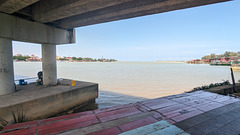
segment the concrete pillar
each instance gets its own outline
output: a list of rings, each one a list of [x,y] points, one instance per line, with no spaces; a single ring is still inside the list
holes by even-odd
[[[0,37],[0,95],[2,95],[11,93],[15,92],[14,76],[13,63],[12,46],[12,40]]]
[[[43,85],[56,85],[57,83],[57,75],[56,58],[56,45],[52,44],[42,44],[42,62],[43,78]]]

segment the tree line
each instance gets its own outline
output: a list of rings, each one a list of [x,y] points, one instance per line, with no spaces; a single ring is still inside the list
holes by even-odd
[[[112,59],[104,59],[106,58],[102,59],[98,59],[88,58],[76,57],[72,57],[73,62],[74,61],[78,61],[91,62],[98,62],[96,61],[105,62],[114,62],[118,60]],[[59,58],[59,60],[65,61],[69,61],[69,58],[68,60],[65,56],[64,58]]]
[[[87,58],[77,57],[72,57],[73,62],[74,61],[78,61],[91,62],[98,62],[96,61],[105,62],[114,62],[118,60],[113,59],[104,59],[106,58],[100,59]],[[29,58],[32,58],[29,56],[25,56],[19,55],[17,56],[13,56],[13,59],[17,61],[25,61]],[[65,56],[64,58],[59,58],[59,60],[65,61],[69,61],[69,58],[68,60]]]
[[[240,51],[236,52],[231,52],[227,51],[223,54],[217,55],[214,53],[213,53],[209,55],[203,56],[202,59],[214,59],[224,57],[229,57],[240,56]]]
[[[29,56],[24,56],[20,55],[18,56],[13,56],[13,59],[19,61],[27,61],[25,60],[32,57]]]

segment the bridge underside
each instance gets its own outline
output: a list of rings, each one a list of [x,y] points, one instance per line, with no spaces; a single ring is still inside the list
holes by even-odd
[[[23,0],[0,0],[0,12],[17,16],[30,20],[60,28],[67,29],[89,25],[107,22],[136,17],[153,14],[165,12],[187,8],[205,5],[222,2],[229,1],[231,0]]]
[[[12,40],[19,41],[37,43],[42,44],[43,82],[44,85],[57,85],[56,56],[56,45],[61,44],[66,44],[75,43],[75,35],[74,28],[95,24],[125,19],[147,15],[194,7],[199,6],[228,1],[231,0],[0,0],[0,87],[0,95],[8,94],[15,91],[14,80],[12,50]]]

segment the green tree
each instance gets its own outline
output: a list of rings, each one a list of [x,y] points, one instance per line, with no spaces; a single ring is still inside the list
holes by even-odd
[[[210,55],[210,59],[214,59],[218,57],[215,55],[217,54],[213,53],[211,54]]]
[[[226,51],[223,55],[225,56],[223,57],[229,57],[230,56],[230,52]]]
[[[78,57],[77,60],[82,60],[82,58],[80,57]]]
[[[77,60],[77,57],[72,57],[72,60]]]
[[[224,57],[231,57],[239,55],[237,54],[239,53],[231,52],[226,51],[224,54]]]
[[[21,56],[13,56],[13,59],[19,61],[27,61],[25,60],[32,57],[29,56],[25,56],[19,55]]]
[[[94,60],[91,58],[83,58],[83,61],[90,62]]]

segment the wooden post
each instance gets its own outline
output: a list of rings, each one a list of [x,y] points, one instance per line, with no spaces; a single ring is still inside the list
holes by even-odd
[[[230,68],[231,72],[231,74],[233,85],[233,93],[236,92],[237,92],[235,88],[235,81],[233,72],[232,68]]]

